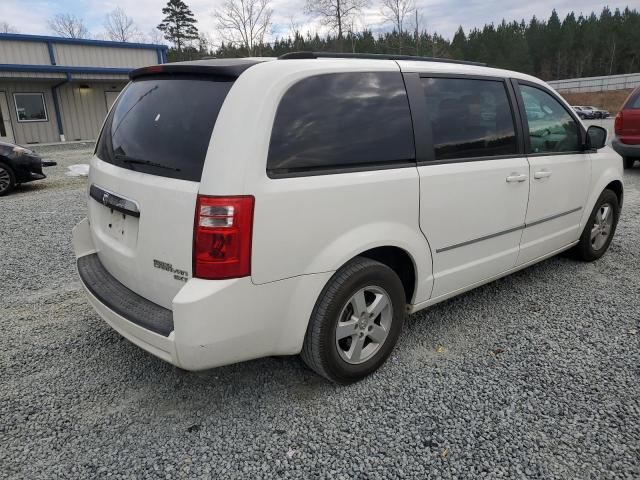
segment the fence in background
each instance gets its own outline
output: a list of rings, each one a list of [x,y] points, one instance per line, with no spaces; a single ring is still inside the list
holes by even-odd
[[[633,73],[629,74],[592,77],[559,80],[547,82],[555,89],[560,92],[596,92],[634,88],[640,86],[640,73]]]

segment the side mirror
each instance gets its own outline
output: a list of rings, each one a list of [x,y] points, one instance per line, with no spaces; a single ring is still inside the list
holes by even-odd
[[[587,132],[587,136],[588,148],[597,150],[603,148],[606,144],[607,137],[608,133],[606,129],[595,125],[593,125],[588,128]]]

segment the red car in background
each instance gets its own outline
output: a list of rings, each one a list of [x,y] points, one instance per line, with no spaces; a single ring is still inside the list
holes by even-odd
[[[612,142],[612,148],[624,158],[624,168],[631,168],[636,160],[640,160],[640,86],[632,92],[615,118],[614,128],[615,132],[615,137]]]

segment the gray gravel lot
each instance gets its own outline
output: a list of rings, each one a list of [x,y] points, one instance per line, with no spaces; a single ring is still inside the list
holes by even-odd
[[[66,165],[89,161],[92,146],[42,147],[45,156],[59,161],[45,181],[21,187],[14,195],[0,199],[0,254],[3,276],[0,292],[0,477],[9,478],[202,478],[487,478],[640,479],[640,167],[625,174],[626,190],[622,219],[609,252],[598,262],[585,265],[560,256],[410,317],[400,343],[389,363],[371,377],[349,388],[330,385],[307,370],[297,358],[269,358],[198,373],[186,373],[161,362],[123,339],[98,318],[85,299],[76,276],[70,242],[71,229],[85,214],[85,179],[64,177]]]

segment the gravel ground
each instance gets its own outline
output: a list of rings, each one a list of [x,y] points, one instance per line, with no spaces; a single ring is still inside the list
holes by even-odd
[[[622,219],[609,252],[599,262],[583,264],[559,256],[412,316],[389,363],[368,379],[349,387],[332,386],[307,370],[297,358],[269,358],[198,373],[185,373],[155,358],[121,338],[96,315],[86,301],[76,276],[70,242],[71,227],[84,216],[85,179],[64,177],[66,165],[89,161],[91,145],[78,145],[71,148],[40,148],[46,157],[60,161],[45,181],[24,186],[12,196],[0,199],[0,256],[4,280],[0,287],[0,475],[6,478],[213,478],[488,478],[639,479],[640,469],[640,167],[626,174],[626,196]]]

